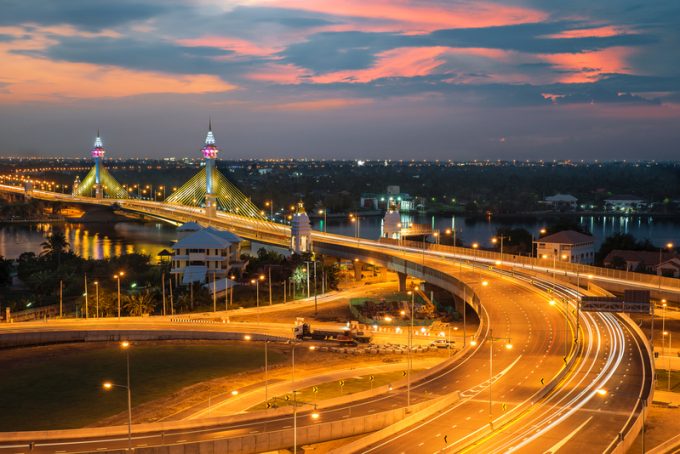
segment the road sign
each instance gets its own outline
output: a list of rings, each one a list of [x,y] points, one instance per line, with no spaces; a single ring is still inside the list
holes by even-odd
[[[581,310],[588,312],[611,312],[640,313],[649,314],[651,309],[650,298],[650,292],[638,290],[625,290],[623,297],[602,297],[584,296],[581,301]]]
[[[319,392],[319,390],[318,386],[313,386],[312,390],[315,394]]]
[[[343,380],[339,380],[339,384],[341,388],[342,387],[345,385],[345,381]]]
[[[372,375],[369,376],[369,381],[373,382],[375,379],[376,378]]]

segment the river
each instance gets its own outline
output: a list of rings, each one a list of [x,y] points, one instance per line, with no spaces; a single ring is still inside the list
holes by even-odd
[[[175,228],[167,224],[156,222],[143,223],[130,221],[111,223],[66,223],[55,226],[64,230],[73,251],[84,258],[101,259],[112,256],[135,252],[150,255],[154,262],[160,250],[167,249],[177,239]],[[670,242],[680,246],[680,224],[679,220],[657,219],[650,217],[641,218],[591,216],[578,219],[594,234],[596,249],[607,236],[620,232],[630,233],[640,240],[647,239],[658,245]],[[490,240],[498,227],[522,227],[535,234],[546,225],[541,221],[507,222],[493,220],[488,222],[457,217],[414,217],[403,215],[402,222],[406,225],[413,222],[432,225],[441,231],[454,227],[459,237],[467,244],[477,241],[483,246],[490,246]],[[24,252],[41,253],[41,244],[54,227],[51,223],[30,225],[0,225],[0,256],[15,258]],[[367,217],[360,220],[359,235],[364,238],[374,239],[380,236],[382,221],[380,217]],[[356,223],[336,219],[330,220],[327,231],[352,236],[356,234]],[[322,221],[315,220],[314,228],[322,231]]]

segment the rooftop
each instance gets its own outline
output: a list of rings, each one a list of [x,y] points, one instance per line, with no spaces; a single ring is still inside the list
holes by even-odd
[[[539,237],[539,242],[553,243],[566,244],[570,244],[593,243],[593,237],[573,230],[566,230],[540,238]]]

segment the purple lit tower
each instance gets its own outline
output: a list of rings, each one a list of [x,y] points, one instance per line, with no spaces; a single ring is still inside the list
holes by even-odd
[[[105,150],[98,130],[97,135],[95,140],[93,149],[91,151],[91,155],[94,160],[95,166],[95,195],[97,199],[103,198],[103,191],[101,181],[101,172],[102,162],[104,158],[105,154]]]
[[[215,160],[219,151],[215,143],[215,139],[212,131],[211,120],[209,120],[209,129],[205,140],[205,144],[201,151],[206,163],[205,167],[206,171],[206,192],[205,201],[206,215],[212,217],[216,215],[217,202],[213,186],[213,180],[215,165]]]

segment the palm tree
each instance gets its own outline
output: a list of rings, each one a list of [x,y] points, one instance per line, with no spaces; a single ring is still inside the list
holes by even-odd
[[[155,309],[155,301],[152,294],[147,290],[139,293],[129,295],[125,304],[125,308],[131,316],[139,316],[152,313]]]
[[[61,254],[65,252],[70,245],[67,240],[65,235],[63,231],[59,230],[55,230],[45,239],[47,240],[40,244],[43,250],[40,255],[43,256],[47,256],[51,257],[55,255],[57,256],[58,265],[60,265]]]

